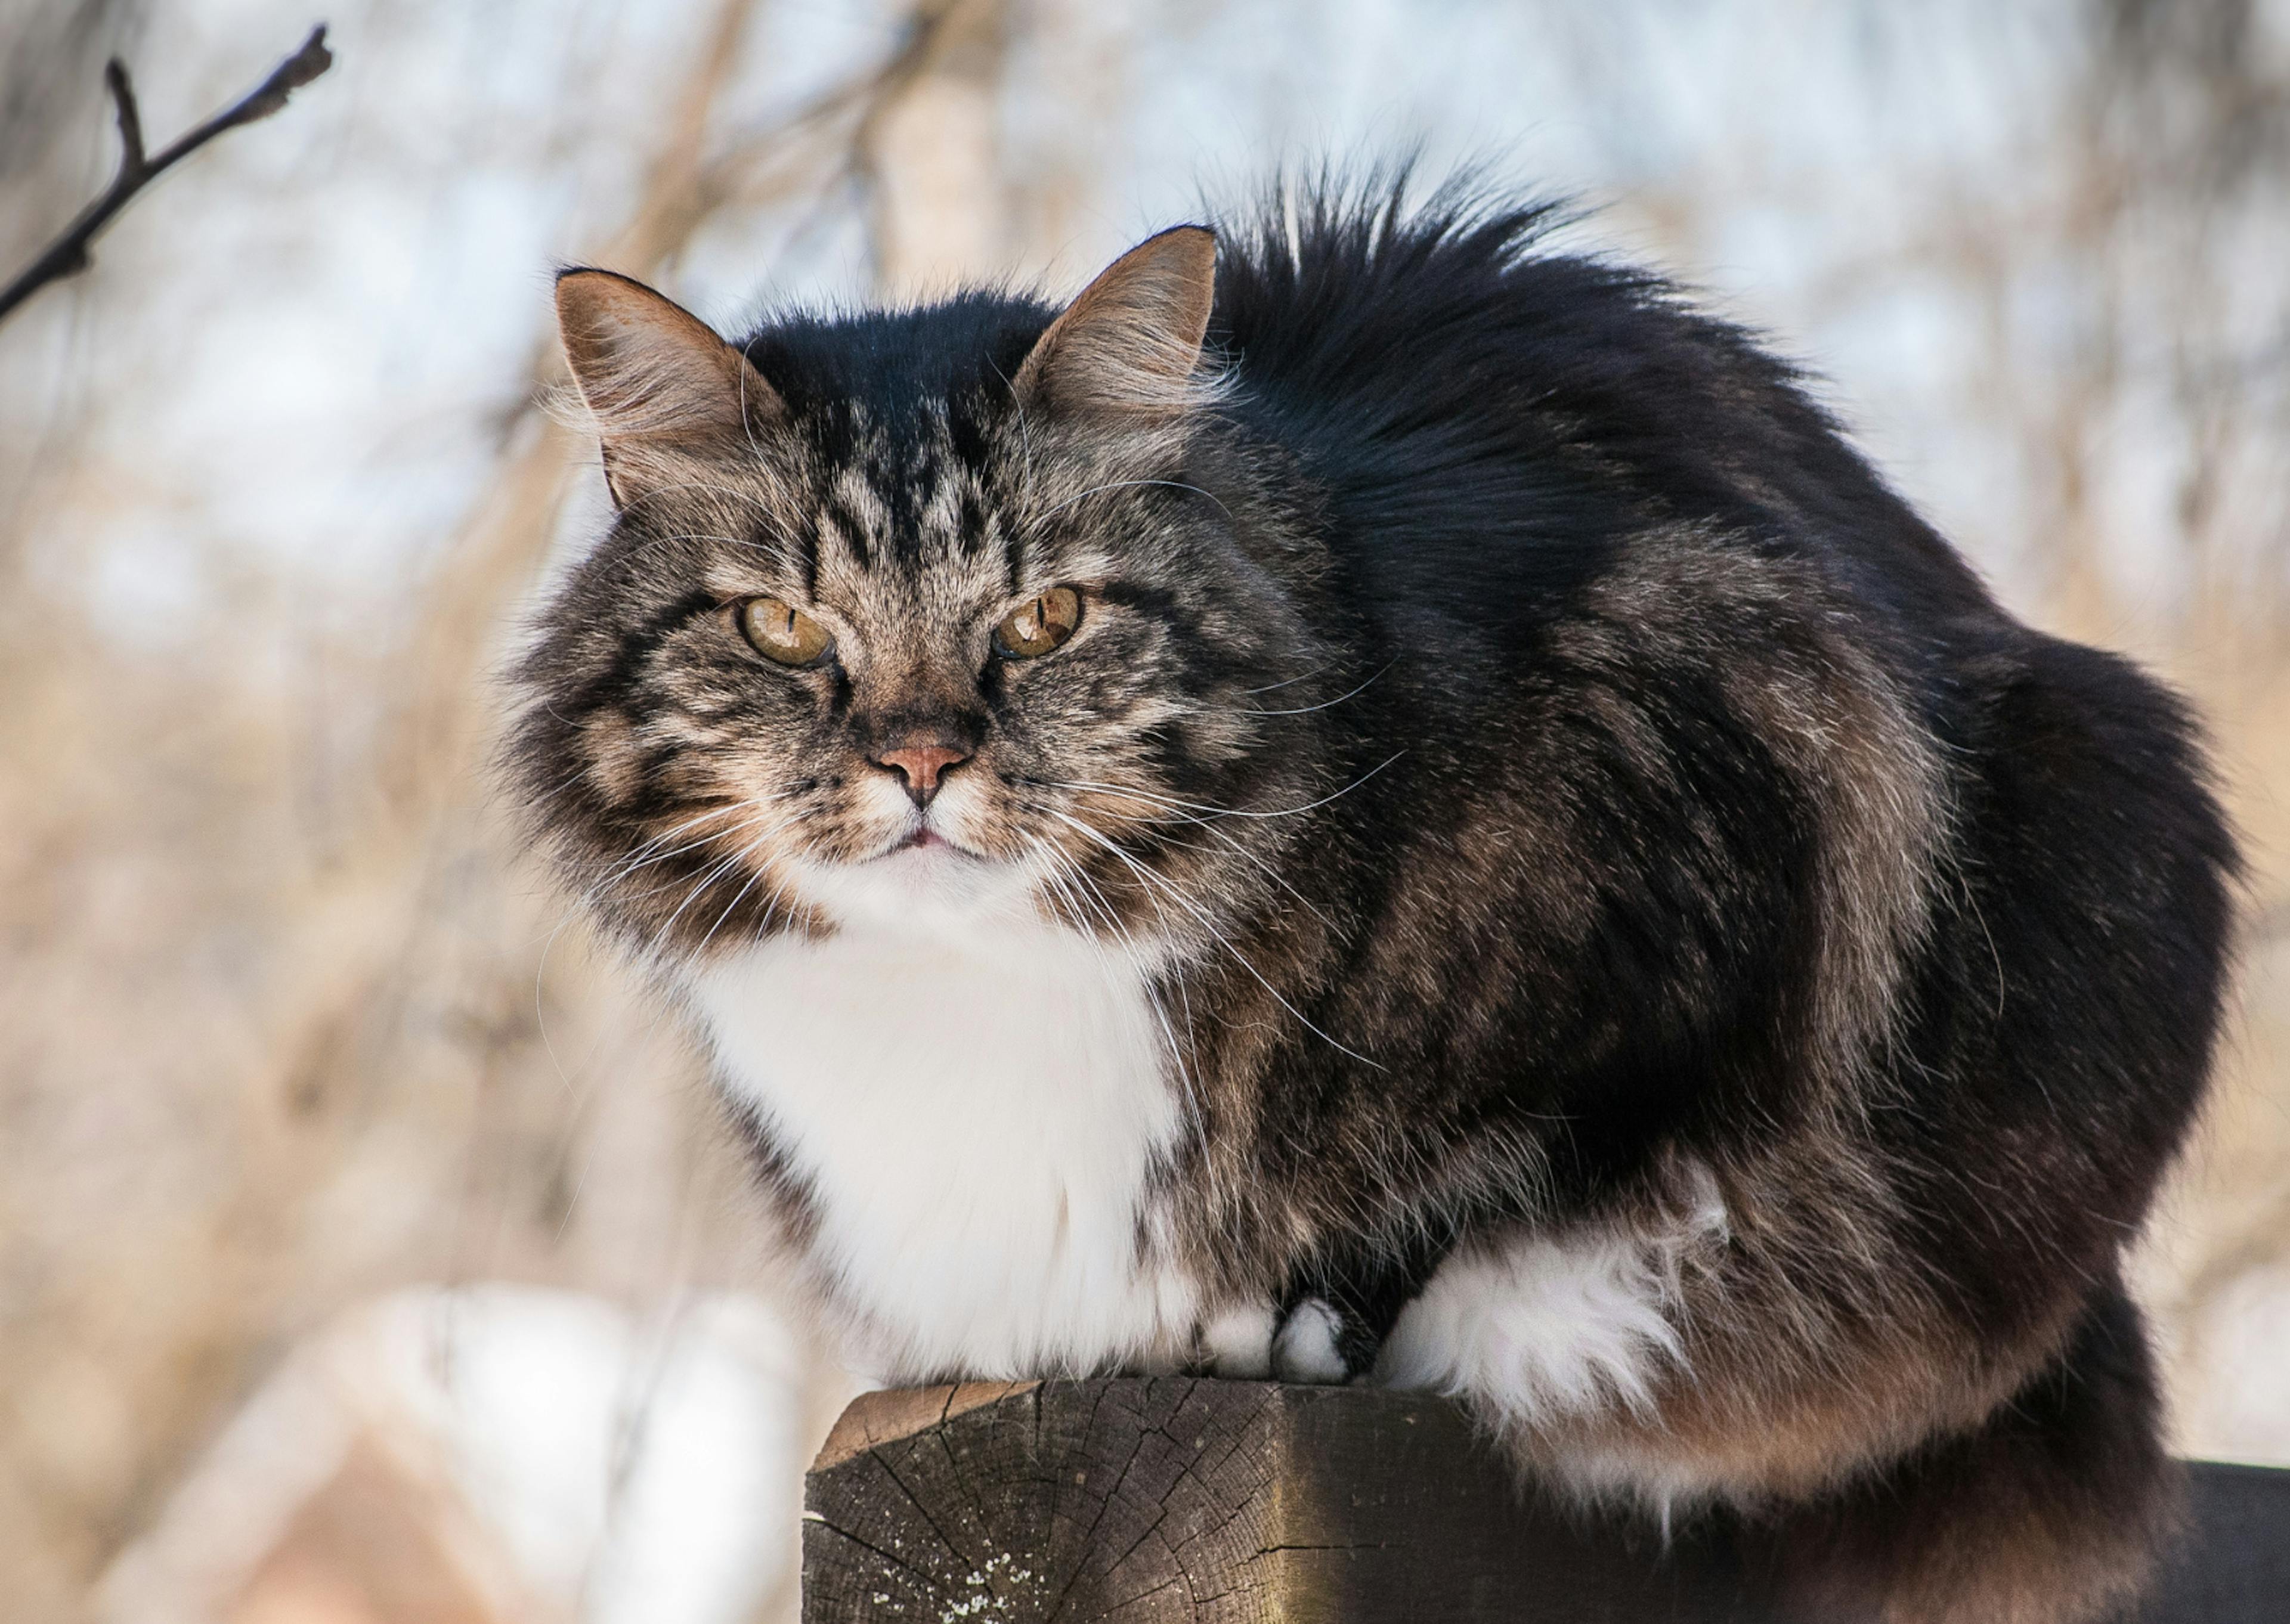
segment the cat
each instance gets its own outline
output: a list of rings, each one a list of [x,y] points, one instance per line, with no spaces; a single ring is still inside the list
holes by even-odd
[[[1552,209],[1450,186],[1416,204],[1386,185],[1285,191],[1238,221],[1152,236],[1062,306],[990,290],[901,310],[777,316],[732,343],[652,289],[599,269],[556,283],[561,333],[617,516],[537,615],[508,757],[538,845],[705,1041],[788,1244],[853,1364],[883,1383],[1126,1372],[1388,1383],[1458,1395],[1550,1492],[1680,1516],[1703,1508],[1770,1542],[1778,1604],[1815,1619],[2080,1620],[2134,1594],[2174,1503],[2151,1360],[2118,1263],[2201,1100],[2219,1020],[2238,860],[2187,710],[2125,660],[2023,627],[1851,447],[1793,369],[1650,274],[1551,248]]]

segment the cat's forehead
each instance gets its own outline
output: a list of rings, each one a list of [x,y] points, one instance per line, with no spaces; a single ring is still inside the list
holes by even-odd
[[[893,587],[1007,590],[1017,567],[1016,532],[1001,500],[1000,482],[979,437],[959,435],[944,407],[932,404],[888,423],[874,419],[861,405],[845,403],[837,432],[821,437],[812,471],[813,497],[808,537],[818,589],[869,596]]]

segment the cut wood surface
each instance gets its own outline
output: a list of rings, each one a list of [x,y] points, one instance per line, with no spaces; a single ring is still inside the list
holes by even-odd
[[[1386,1390],[1161,1378],[946,1387],[864,1396],[844,1414],[808,1480],[803,1615],[807,1624],[862,1620],[1061,1620],[1068,1624],[1453,1624],[1467,1620],[1628,1624],[1761,1620],[1750,1574],[1719,1532],[1691,1530],[1667,1540],[1645,1523],[1570,1517],[1533,1499],[1449,1401]],[[2290,1617],[2290,1472],[2199,1464],[2194,1468],[2190,1534],[2174,1556],[2141,1624],[2253,1624]]]

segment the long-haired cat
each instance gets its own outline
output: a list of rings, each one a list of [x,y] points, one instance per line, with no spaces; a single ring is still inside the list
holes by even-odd
[[[1783,1600],[1810,1618],[2082,1620],[2131,1593],[2173,1503],[2150,1360],[2118,1263],[2200,1100],[2218,1020],[2235,857],[2182,708],[2123,660],[2022,627],[1845,442],[1787,366],[1648,276],[1539,247],[1548,212],[1443,193],[1418,210],[1381,191],[1291,195],[1236,228],[1178,227],[1143,242],[1063,308],[992,291],[901,311],[778,316],[732,344],[653,291],[600,270],[564,274],[557,308],[618,516],[539,617],[512,752],[537,834],[587,905],[653,971],[709,1044],[783,1230],[855,1366],[886,1382],[1176,1369],[1309,1381],[1364,1380],[1456,1393],[1557,1492],[1683,1513],[1713,1505],[1770,1540]]]

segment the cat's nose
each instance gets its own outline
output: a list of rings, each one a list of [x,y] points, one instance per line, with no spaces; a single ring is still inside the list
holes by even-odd
[[[926,805],[938,790],[943,772],[969,758],[969,750],[934,744],[900,748],[877,754],[871,758],[879,765],[901,773],[907,791],[919,807]]]

